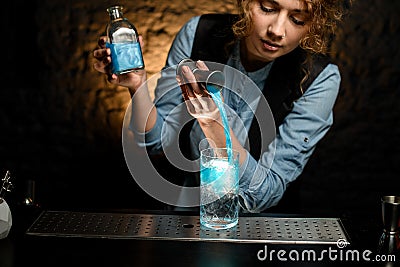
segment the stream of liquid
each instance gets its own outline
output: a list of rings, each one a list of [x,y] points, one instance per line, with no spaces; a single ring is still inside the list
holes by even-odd
[[[230,132],[229,124],[224,106],[221,95],[221,91],[216,86],[212,85],[207,85],[207,89],[219,110],[222,121],[226,141],[226,145],[228,156],[228,161],[232,163],[232,143],[231,139]]]

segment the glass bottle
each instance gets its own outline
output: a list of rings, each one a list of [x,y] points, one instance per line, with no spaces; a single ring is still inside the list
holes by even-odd
[[[106,46],[111,49],[112,66],[112,73],[121,74],[144,68],[144,64],[143,57],[139,41],[139,35],[134,25],[127,19],[123,15],[122,6],[112,6],[107,9],[110,19],[110,20],[106,28],[107,39]]]

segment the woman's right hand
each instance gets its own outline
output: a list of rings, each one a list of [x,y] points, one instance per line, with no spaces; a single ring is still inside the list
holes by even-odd
[[[96,61],[93,65],[94,69],[101,73],[107,74],[107,79],[110,83],[122,86],[127,87],[132,95],[136,92],[136,91],[142,84],[146,82],[147,77],[145,69],[138,70],[120,75],[114,74],[111,71],[111,65],[112,61],[111,56],[111,50],[108,48],[106,48],[106,36],[100,36],[98,43],[98,48],[94,50],[93,55]],[[139,36],[139,41],[142,49],[144,45],[142,36]]]
[[[215,102],[205,87],[205,83],[199,83],[193,73],[191,69],[187,66],[182,66],[181,73],[177,74],[176,79],[181,89],[183,97],[185,101],[188,111],[192,116],[198,120],[200,126],[205,127],[210,127],[216,124],[214,123],[221,124],[221,119],[218,107],[216,106]],[[196,68],[207,71],[209,70],[206,64],[202,61],[196,61]]]

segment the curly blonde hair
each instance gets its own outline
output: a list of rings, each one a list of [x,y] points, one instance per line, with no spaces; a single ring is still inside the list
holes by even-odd
[[[339,23],[352,3],[352,0],[302,0],[302,1],[310,15],[311,20],[309,24],[310,26],[308,32],[302,40],[301,39],[300,46],[308,52],[324,54],[328,52],[328,48],[332,38]],[[255,0],[237,0],[239,19],[233,26],[233,31],[237,39],[241,39],[248,36],[252,29],[252,19],[250,15],[250,4]]]
[[[304,64],[311,64],[311,55],[316,54],[327,54],[332,40],[339,23],[340,23],[352,4],[353,0],[301,0],[303,4],[310,16],[309,26],[308,31],[304,37],[300,40],[300,47],[307,52],[307,57]],[[252,30],[252,20],[250,12],[251,3],[257,0],[237,0],[239,19],[233,24],[232,29],[234,34],[237,39],[242,39],[248,36]],[[303,68],[305,75],[301,83],[302,84],[308,78],[309,72],[307,68]],[[300,84],[301,92],[303,89]]]

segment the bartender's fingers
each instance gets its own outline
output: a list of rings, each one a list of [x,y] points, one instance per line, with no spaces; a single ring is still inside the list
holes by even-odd
[[[192,96],[198,98],[202,97],[207,96],[206,89],[204,86],[204,83],[198,82],[195,76],[188,66],[184,66],[182,69],[183,74],[186,81],[189,85],[189,96]]]
[[[182,83],[182,78],[178,75],[177,74],[176,78],[179,85],[181,89],[183,97],[185,101],[185,103],[189,113],[190,114],[194,115],[195,109],[189,97],[188,92],[188,85],[183,82]]]
[[[105,57],[109,57],[111,60],[111,52],[109,48],[98,48],[93,51],[93,54],[94,58],[100,61],[104,59]]]
[[[196,118],[197,117],[196,112],[196,108],[194,104],[193,106],[193,102],[189,100],[186,100],[185,102],[187,109],[189,113],[190,114],[194,117]]]
[[[187,84],[185,84],[182,80],[182,78],[178,75],[177,74],[176,79],[181,89],[181,91],[185,101],[188,100],[189,100],[189,98],[187,90]]]
[[[98,46],[93,52],[93,56],[96,60],[93,65],[94,69],[102,73],[108,73],[110,68],[109,66],[111,62],[111,50],[108,48],[106,48],[106,40],[107,40],[106,36],[101,36],[98,41]]]
[[[186,87],[186,91],[189,98],[196,98],[195,92],[197,94],[201,94],[201,89],[200,91],[199,86],[193,73],[188,66],[183,66],[182,69],[182,78],[184,83]]]
[[[209,70],[209,69],[205,63],[204,61],[198,60],[196,63],[196,65],[199,69],[204,70]]]
[[[182,83],[182,78],[178,76],[177,75],[177,80],[182,92],[188,112],[194,117],[196,118],[200,116],[206,109],[202,106],[202,98],[204,97],[199,97],[195,96],[195,95],[190,87],[190,83]]]
[[[98,45],[100,48],[104,48],[106,47],[106,43],[107,37],[105,36],[101,36],[98,41]]]
[[[208,111],[207,106],[203,106],[203,105],[205,102],[198,99],[204,99],[204,97],[202,98],[193,98],[186,101],[185,101],[187,108],[189,112],[193,117],[198,118],[204,116],[208,113]]]
[[[94,56],[96,60],[93,64],[94,69],[102,73],[108,73],[110,66],[111,60],[111,56],[107,54],[109,53],[106,51],[110,49],[100,49],[94,51]]]
[[[199,88],[201,92],[195,91],[195,92],[198,96],[205,97],[210,97],[210,96],[205,86],[205,83],[203,82],[201,84],[200,82],[198,88]],[[199,60],[197,61],[196,62],[196,66],[199,70],[208,71],[209,69],[207,65],[206,65],[204,61]]]

